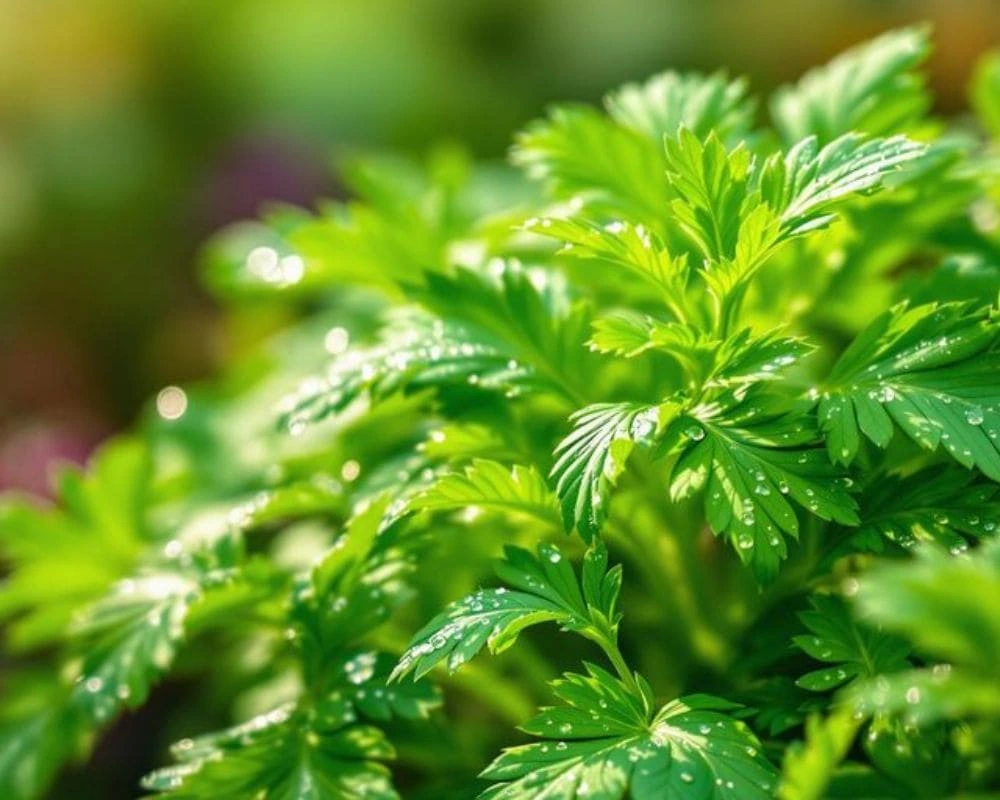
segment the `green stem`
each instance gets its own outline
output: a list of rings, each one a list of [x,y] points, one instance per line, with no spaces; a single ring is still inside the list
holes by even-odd
[[[694,548],[693,531],[679,531],[675,520],[667,517],[660,491],[664,481],[654,473],[650,466],[635,458],[635,465],[641,485],[648,498],[646,506],[655,521],[650,525],[636,524],[631,531],[644,545],[645,559],[659,576],[654,588],[659,591],[669,591],[678,615],[687,632],[693,652],[705,663],[721,671],[728,662],[730,647],[726,638],[707,621],[701,600],[705,593],[701,591],[703,572],[702,563]]]
[[[613,666],[619,677],[633,695],[641,701],[648,714],[651,710],[648,704],[648,699],[640,687],[633,673],[623,656],[618,645],[616,632],[603,626],[592,625],[590,629],[584,635],[596,643],[603,651]]]
[[[602,648],[615,668],[619,676],[629,687],[632,692],[645,703],[645,697],[638,685],[634,675],[625,661],[616,642],[610,641],[609,646]]]

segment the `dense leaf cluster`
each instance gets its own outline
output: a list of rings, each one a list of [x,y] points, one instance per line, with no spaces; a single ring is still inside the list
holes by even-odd
[[[216,384],[189,388],[182,413],[153,408],[133,433],[107,444],[85,471],[62,471],[52,508],[9,497],[0,508],[0,550],[7,566],[0,607],[14,664],[0,703],[0,797],[21,800],[43,796],[64,764],[84,757],[116,717],[140,706],[168,675],[199,682],[198,701],[174,720],[174,763],[147,776],[144,791],[167,800],[390,798],[786,800],[968,796],[1000,787],[1000,251],[1000,59],[979,68],[972,93],[986,136],[933,119],[921,66],[929,47],[923,29],[889,32],[778,90],[764,115],[741,79],[669,72],[610,94],[604,108],[559,106],[516,138],[512,168],[470,165],[460,152],[439,150],[423,165],[375,157],[348,169],[358,199],[310,213],[284,208],[222,233],[205,250],[206,281],[236,316],[297,321],[249,349]]]

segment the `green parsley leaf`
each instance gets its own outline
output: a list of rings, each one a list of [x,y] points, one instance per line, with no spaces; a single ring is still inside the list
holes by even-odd
[[[853,526],[859,521],[842,473],[829,462],[823,449],[813,446],[816,438],[809,421],[781,415],[766,417],[752,401],[745,402],[734,414],[723,417],[699,416],[698,410],[675,421],[664,438],[677,443],[680,453],[671,474],[670,493],[674,500],[684,499],[703,488],[706,519],[714,533],[727,536],[742,561],[751,565],[759,580],[772,580],[788,550],[783,535],[797,537],[800,523],[790,500],[817,517]]]
[[[561,218],[530,219],[526,224],[527,230],[564,241],[566,246],[559,253],[575,259],[591,259],[625,269],[646,281],[661,294],[663,301],[677,318],[684,319],[687,313],[683,296],[686,289],[689,273],[686,256],[673,257],[659,236],[642,225],[633,225],[624,221],[614,221],[602,226],[579,217]]]
[[[781,781],[777,795],[780,800],[823,800],[831,795],[826,792],[836,770],[846,757],[856,736],[861,721],[853,719],[853,711],[841,709],[824,718],[812,714],[806,721],[804,741],[794,743],[787,751],[783,766]]]
[[[860,499],[862,521],[853,542],[879,553],[887,540],[905,549],[923,541],[934,541],[958,554],[968,549],[968,540],[994,535],[1000,527],[1000,486],[983,480],[972,473],[947,465],[927,468],[911,475],[883,475],[867,489]]]
[[[660,423],[659,409],[655,406],[633,403],[589,405],[572,415],[573,430],[555,449],[556,461],[550,476],[555,482],[566,530],[577,530],[588,542],[596,535],[606,517],[610,492],[624,469],[629,456],[636,445],[650,445]]]
[[[913,69],[926,59],[930,51],[927,30],[917,27],[892,31],[842,53],[828,64],[810,71],[795,85],[779,89],[771,104],[772,116],[785,141],[791,143],[815,134],[824,144],[852,130],[880,136],[900,132],[918,120],[931,105],[922,77]]]
[[[982,598],[1000,595],[1000,540],[993,539],[969,556],[953,557],[930,545],[918,549],[916,560],[881,565],[862,579],[855,599],[861,616],[911,640],[916,651],[934,664],[927,667],[877,677],[853,688],[847,699],[862,713],[898,714],[911,724],[924,726],[943,719],[970,717],[990,718],[1000,714],[1000,689],[995,678],[1000,638],[1000,614],[995,603],[982,603]]]
[[[121,706],[136,707],[144,701],[151,685],[172,663],[177,647],[183,636],[184,620],[192,604],[199,598],[201,591],[199,583],[187,576],[173,572],[152,572],[122,582],[116,586],[114,592],[87,610],[75,624],[76,634],[92,642],[82,663],[72,703],[84,710],[87,716],[97,722],[104,722]]]
[[[923,156],[928,148],[901,135],[885,139],[865,137],[848,132],[820,148],[816,137],[809,137],[795,144],[784,157],[773,156],[763,164],[757,179],[762,200],[779,214],[783,238],[795,236],[822,228],[834,218],[837,205],[854,196],[872,194],[886,187],[885,178]]]
[[[682,128],[675,139],[665,139],[669,181],[679,198],[670,205],[679,226],[695,245],[705,259],[716,263],[734,259],[744,221],[757,205],[756,197],[747,192],[752,158],[750,152],[740,144],[730,152],[714,132],[702,142],[690,129]]]
[[[641,84],[629,84],[610,94],[605,103],[612,118],[622,125],[642,133],[654,141],[675,136],[681,127],[689,129],[699,138],[704,138],[713,131],[727,144],[736,142],[748,136],[753,123],[755,100],[747,95],[748,84],[744,79],[729,80],[723,72],[708,75],[668,71],[654,76]]]
[[[561,106],[552,110],[549,119],[534,123],[518,136],[511,155],[514,163],[525,168],[529,176],[544,183],[557,198],[579,197],[595,210],[614,209],[642,220],[657,220],[669,196],[666,182],[655,178],[663,173],[663,159],[659,144],[644,135],[618,125],[600,113],[589,108]]]
[[[836,596],[816,594],[811,599],[812,609],[798,615],[810,634],[793,637],[795,644],[812,658],[825,663],[836,665],[807,673],[798,679],[797,685],[812,691],[828,691],[859,678],[868,678],[905,669],[909,664],[907,657],[909,650],[905,642],[896,637],[858,624],[851,616],[845,603]]]
[[[458,510],[475,507],[530,515],[549,525],[562,528],[555,497],[535,467],[515,465],[511,468],[497,462],[484,459],[476,459],[461,473],[448,473],[413,501],[414,510]]]
[[[416,634],[393,673],[393,678],[398,679],[411,672],[419,678],[445,659],[452,672],[473,657],[486,645],[492,653],[499,653],[514,643],[522,630],[533,625],[551,621],[586,636],[596,629],[597,633],[614,632],[618,622],[616,606],[621,579],[621,567],[607,568],[607,554],[601,544],[588,551],[580,581],[557,546],[544,544],[539,546],[537,557],[519,547],[506,546],[504,559],[496,564],[496,572],[510,588],[483,589],[451,605]]]
[[[239,800],[264,791],[269,796],[321,800],[348,798],[382,800],[398,800],[398,795],[392,787],[388,771],[381,762],[394,757],[393,748],[378,728],[355,724],[356,716],[350,704],[343,700],[329,699],[319,702],[310,710],[281,707],[228,730],[195,739],[182,740],[172,750],[180,765],[159,770],[144,778],[143,786],[166,800]]]
[[[148,449],[137,439],[118,439],[104,446],[91,461],[86,474],[66,466],[57,476],[56,487],[62,508],[47,509],[32,501],[8,499],[0,507],[0,546],[12,569],[0,588],[0,619],[11,620],[10,643],[24,650],[49,643],[62,634],[75,611],[103,594],[114,582],[131,573],[151,535],[146,517],[151,467]]]
[[[776,773],[761,752],[760,743],[742,722],[734,721],[725,713],[735,708],[733,704],[705,695],[681,697],[651,715],[619,681],[594,665],[587,665],[587,675],[568,674],[553,683],[553,692],[565,705],[544,709],[522,729],[544,740],[507,749],[480,776],[501,783],[480,795],[481,800],[526,800],[540,796],[539,792],[565,800],[580,798],[652,800],[656,798],[697,796],[719,800],[772,797]]]
[[[901,304],[879,316],[849,346],[832,370],[819,402],[818,415],[832,459],[848,465],[857,455],[862,434],[879,447],[887,447],[893,433],[893,423],[921,447],[933,451],[940,446],[964,467],[975,467],[994,480],[1000,480],[1000,455],[996,438],[1000,431],[1000,413],[994,409],[1000,401],[995,375],[1000,367],[1000,351],[995,350],[1000,330],[988,309],[973,310],[966,304],[930,304],[909,309]]]

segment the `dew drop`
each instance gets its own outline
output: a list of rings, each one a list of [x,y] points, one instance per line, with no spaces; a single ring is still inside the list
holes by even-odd
[[[704,439],[705,435],[704,429],[699,426],[691,426],[685,430],[685,434],[691,441],[700,441]]]
[[[168,386],[160,391],[156,398],[156,406],[157,412],[163,419],[172,421],[181,417],[187,409],[188,403],[188,399],[186,393],[180,388],[176,386]]]
[[[943,680],[948,677],[951,671],[951,664],[936,664],[932,669],[932,674],[935,679],[939,681]]]
[[[324,338],[324,347],[331,355],[338,355],[346,351],[349,345],[350,334],[344,327],[334,327],[328,331]]]
[[[343,465],[341,469],[341,476],[344,481],[351,482],[357,479],[360,473],[360,464],[355,460],[348,460]]]
[[[965,414],[965,418],[968,424],[975,426],[981,425],[984,420],[983,410],[977,407],[966,410]]]

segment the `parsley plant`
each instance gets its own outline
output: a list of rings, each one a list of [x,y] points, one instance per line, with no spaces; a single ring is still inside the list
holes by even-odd
[[[1000,217],[1000,57],[984,60],[972,85],[979,123],[935,119],[921,68],[929,48],[926,30],[906,28],[859,46],[775,93],[765,114],[742,79],[668,72],[609,94],[603,109],[561,105],[517,136],[509,167],[471,164],[461,152],[442,148],[422,164],[374,157],[347,167],[355,201],[325,204],[314,213],[283,207],[221,233],[205,248],[205,280],[233,317],[272,320],[275,336],[247,347],[218,381],[186,389],[186,407],[152,409],[132,433],[109,442],[85,470],[63,470],[53,508],[9,497],[0,509],[0,550],[9,569],[0,596],[11,668],[0,703],[0,798],[41,798],[65,764],[87,758],[102,733],[165,683],[186,688],[164,735],[180,739],[137,791],[164,800],[449,798],[599,800],[973,797],[1000,788]]]

